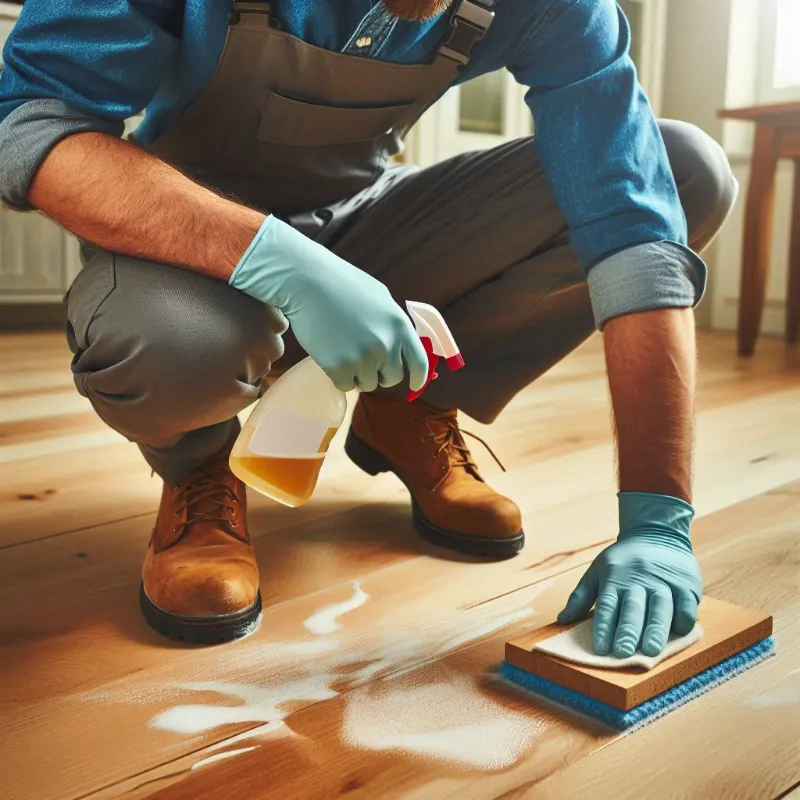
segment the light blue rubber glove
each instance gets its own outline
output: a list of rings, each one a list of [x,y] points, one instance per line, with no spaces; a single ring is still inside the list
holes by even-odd
[[[644,493],[619,493],[620,534],[617,541],[599,554],[581,579],[558,618],[559,624],[568,624],[587,616],[596,600],[593,628],[594,651],[600,655],[613,654],[620,658],[632,656],[640,646],[646,656],[655,656],[662,651],[671,630],[680,636],[689,633],[696,623],[698,606],[703,590],[699,567],[693,554],[689,534],[694,508],[684,501],[670,496]]]
[[[411,322],[381,283],[273,216],[268,216],[229,280],[230,285],[279,310],[286,316],[299,343],[342,392],[357,387],[366,392],[399,384],[404,378],[404,364],[408,368],[410,389],[417,390],[425,384],[428,368],[427,354]]]

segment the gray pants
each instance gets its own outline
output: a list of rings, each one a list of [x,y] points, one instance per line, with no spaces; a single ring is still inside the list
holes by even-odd
[[[469,367],[452,375],[445,370],[426,392],[426,401],[440,407],[458,408],[482,422],[491,422],[514,395],[583,342],[595,330],[586,282],[569,245],[567,227],[549,189],[532,139],[521,139],[487,151],[465,154],[424,170],[398,169],[363,194],[338,207],[291,221],[345,259],[384,282],[398,300],[428,301],[444,312]],[[274,311],[225,284],[192,272],[85,246],[83,267],[68,295],[68,336],[76,385],[106,423],[139,445],[147,461],[166,481],[178,482],[239,432],[235,415],[261,395],[274,360],[281,371],[304,355],[289,334],[285,338],[285,356]],[[702,132],[688,124],[664,121],[662,131],[688,223],[690,247],[700,252],[719,230],[735,199],[736,185],[722,149]]]

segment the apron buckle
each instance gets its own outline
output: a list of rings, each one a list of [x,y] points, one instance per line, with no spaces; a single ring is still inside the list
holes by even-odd
[[[232,11],[228,15],[228,26],[236,26],[241,20],[242,14],[265,14],[272,18],[271,7],[269,0],[234,0]]]
[[[452,32],[440,49],[439,54],[445,57],[456,61],[462,65],[466,65],[470,60],[472,49],[485,35],[492,23],[495,15],[493,8],[493,0],[461,0],[450,21]]]

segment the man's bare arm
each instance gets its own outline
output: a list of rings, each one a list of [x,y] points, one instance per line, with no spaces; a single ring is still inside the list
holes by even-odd
[[[670,495],[691,503],[696,352],[693,315],[691,309],[664,309],[623,316],[610,320],[605,327],[605,351],[614,411],[619,459],[620,490],[626,492],[643,492]]]
[[[31,204],[77,235],[111,251],[194,270],[217,279],[227,281],[265,219],[263,214],[226,199],[195,183],[178,171],[134,145],[101,133],[80,133],[62,140],[43,161],[30,187],[28,199]]]

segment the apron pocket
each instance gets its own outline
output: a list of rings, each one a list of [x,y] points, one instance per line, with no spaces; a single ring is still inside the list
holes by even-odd
[[[342,144],[376,139],[386,134],[393,128],[401,128],[410,117],[415,106],[413,103],[383,107],[347,108],[311,104],[272,93],[264,109],[258,135],[260,141],[276,144],[303,146],[320,146]]]

